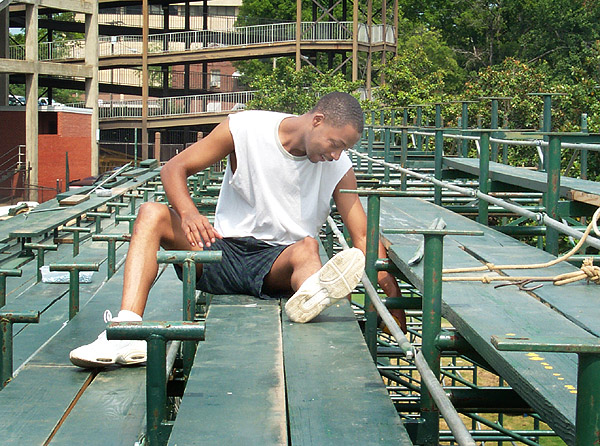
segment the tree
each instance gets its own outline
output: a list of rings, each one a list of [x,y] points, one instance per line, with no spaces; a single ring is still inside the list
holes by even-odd
[[[253,100],[248,103],[247,107],[253,109],[259,109],[276,111],[295,114],[302,114],[310,110],[320,97],[330,92],[337,91],[352,93],[358,88],[359,84],[347,81],[340,73],[334,74],[330,72],[320,74],[310,67],[305,67],[299,71],[295,71],[291,66],[277,65],[276,69],[269,75],[254,80],[250,85],[252,89],[256,90]]]

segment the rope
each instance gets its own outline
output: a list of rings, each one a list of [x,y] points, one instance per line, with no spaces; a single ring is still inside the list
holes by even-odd
[[[574,282],[585,279],[594,283],[600,285],[600,266],[593,266],[593,259],[589,257],[584,259],[583,263],[580,270],[555,276],[537,277],[519,277],[497,276],[469,277],[443,277],[442,281],[479,281],[483,283],[490,283],[493,281],[509,281],[513,282],[530,281],[545,281],[552,282],[558,286]],[[496,265],[492,263],[486,263],[484,266],[478,267],[443,269],[442,274],[448,274],[463,273],[467,272],[496,271],[509,269],[514,270],[520,270],[539,269],[549,267],[565,261],[577,252],[585,242],[592,229],[596,235],[600,236],[600,231],[597,224],[600,217],[600,207],[595,212],[580,241],[567,253],[560,257],[546,263],[530,264]]]

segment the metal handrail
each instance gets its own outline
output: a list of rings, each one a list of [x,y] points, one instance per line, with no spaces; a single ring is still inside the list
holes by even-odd
[[[447,189],[455,191],[467,196],[475,197],[508,210],[516,214],[545,225],[554,229],[564,234],[580,239],[584,236],[583,232],[577,230],[559,221],[552,218],[545,213],[537,213],[527,210],[520,206],[492,196],[484,193],[478,190],[469,189],[454,185],[450,183],[436,179],[430,175],[424,175],[402,167],[399,165],[387,162],[380,159],[374,158],[353,149],[348,149],[348,151],[360,157],[372,162],[383,165],[419,179]],[[595,248],[600,249],[600,239],[588,236],[585,243]]]
[[[380,298],[373,285],[365,273],[363,273],[362,282],[364,288],[377,312],[390,331],[392,335],[398,343],[400,349],[406,354],[407,358],[414,358],[415,364],[420,374],[422,379],[453,434],[457,443],[461,446],[475,446],[476,444],[448,397],[440,383],[436,378],[421,352],[416,350],[414,346],[409,342],[396,321]],[[328,216],[327,220],[333,232],[344,249],[348,249],[348,245],[343,234],[339,230],[335,222],[331,216]]]
[[[282,42],[292,42],[296,40],[296,22],[288,22],[263,25],[256,25],[218,30],[181,31],[149,35],[148,50],[149,54],[191,51],[236,46],[261,45]],[[353,37],[353,22],[343,21],[334,22],[301,22],[301,41],[351,41]],[[143,48],[142,35],[121,35],[119,36],[103,36],[98,39],[99,56],[141,55]],[[63,41],[43,42],[39,44],[39,60],[83,59],[85,55],[85,39]],[[359,43],[395,43],[395,33],[393,26],[372,25],[370,34],[366,24],[359,24],[358,39]],[[9,51],[10,58],[25,59],[24,46],[22,51],[17,49]]]
[[[152,99],[148,100],[148,117],[163,117],[187,115],[194,114],[194,115],[230,111],[244,110],[246,103],[252,99],[254,91],[236,92],[181,96]],[[99,118],[142,117],[142,99],[134,100],[112,101],[99,101]],[[78,102],[67,105],[71,107],[84,108],[85,102]]]

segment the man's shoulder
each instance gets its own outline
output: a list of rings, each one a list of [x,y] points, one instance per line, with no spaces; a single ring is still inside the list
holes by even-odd
[[[230,120],[236,120],[234,121],[243,120],[277,120],[282,119],[288,116],[294,116],[289,114],[279,112],[262,110],[246,110],[241,112],[229,115]]]

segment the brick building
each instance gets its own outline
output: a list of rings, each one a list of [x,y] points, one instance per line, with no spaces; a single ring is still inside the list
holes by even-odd
[[[38,114],[39,124],[38,147],[38,181],[37,185],[38,193],[38,201],[43,202],[55,197],[57,189],[64,191],[66,182],[66,153],[68,153],[70,181],[91,176],[91,110],[73,108],[61,106],[40,106]],[[25,107],[16,107],[0,107],[0,119],[3,124],[0,127],[0,200],[10,200],[10,197],[17,197],[13,201],[25,198],[28,187],[27,170],[25,164]]]

